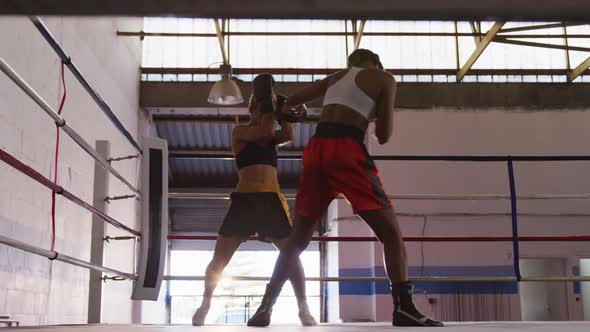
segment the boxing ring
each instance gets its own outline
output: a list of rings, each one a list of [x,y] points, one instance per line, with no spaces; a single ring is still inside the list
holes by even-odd
[[[511,217],[511,237],[474,236],[458,237],[404,237],[404,241],[409,242],[512,242],[514,277],[499,277],[475,279],[471,277],[439,277],[409,278],[414,281],[428,281],[447,282],[464,281],[494,282],[585,281],[590,281],[590,277],[580,276],[550,276],[535,278],[522,277],[519,266],[520,256],[519,246],[520,242],[590,241],[590,235],[556,236],[519,236],[518,225],[519,214],[516,203],[520,200],[590,200],[590,194],[533,194],[517,195],[514,171],[514,162],[521,162],[584,161],[590,161],[590,156],[372,156],[375,161],[435,161],[458,162],[497,162],[506,163],[510,195],[490,194],[450,195],[432,195],[426,194],[404,195],[387,195],[392,200],[438,200],[445,201],[454,200],[469,201],[506,200],[510,201],[511,211],[507,215]],[[192,193],[170,192],[168,197],[179,199],[228,199],[227,194],[211,193]],[[378,241],[375,237],[314,237],[312,241],[337,241],[341,242]],[[169,240],[216,240],[215,236],[170,235]],[[231,154],[192,154],[191,158],[214,158],[233,159]],[[348,278],[345,281],[386,281],[386,279]],[[318,278],[314,281],[344,281],[338,278]],[[301,156],[290,155],[279,157],[283,159],[301,159]],[[472,216],[493,215],[495,214],[472,214],[464,213],[463,216]],[[164,277],[169,280],[177,280],[175,276]],[[294,199],[294,195],[284,195],[288,199]],[[239,280],[250,280],[247,276]],[[258,278],[254,280],[268,280],[263,278]],[[448,214],[454,217],[458,214]],[[338,199],[345,199],[339,195]],[[403,213],[397,215],[408,215]],[[537,214],[541,216],[546,214]]]
[[[134,282],[132,300],[157,300],[162,280],[202,281],[205,276],[184,276],[164,275],[164,267],[169,240],[214,241],[217,236],[207,236],[168,234],[168,199],[228,199],[227,194],[168,192],[167,146],[165,141],[153,138],[144,138],[141,144],[137,143],[116,117],[107,105],[91,87],[69,57],[38,18],[32,18],[32,21],[62,60],[63,65],[68,67],[101,109],[137,151],[141,162],[141,179],[138,184],[133,184],[120,175],[111,163],[116,159],[107,160],[88,143],[17,73],[0,57],[0,69],[9,78],[47,114],[59,129],[72,138],[97,164],[124,184],[133,194],[125,197],[140,199],[140,221],[139,230],[130,227],[83,200],[4,150],[0,148],[0,160],[27,176],[52,192],[65,198],[91,213],[102,221],[129,233],[131,238],[139,238],[137,272],[126,272],[95,264],[51,250],[34,246],[0,234],[0,243],[18,249],[53,260],[103,273],[105,277],[114,276],[123,281]],[[512,244],[513,276],[444,276],[410,277],[411,281],[499,283],[532,282],[590,282],[590,276],[554,275],[535,277],[523,277],[519,266],[520,256],[519,245],[524,242],[590,242],[590,234],[562,236],[529,236],[519,234],[518,221],[519,216],[535,214],[518,213],[517,202],[523,200],[590,200],[590,194],[517,194],[514,167],[514,162],[590,161],[590,156],[375,156],[373,160],[392,161],[493,162],[506,164],[510,194],[446,195],[417,194],[413,195],[388,195],[395,200],[459,200],[464,201],[501,200],[510,201],[510,213],[494,215],[510,216],[511,220],[511,236],[415,236],[403,238],[407,242],[508,242]],[[561,322],[549,323],[527,322],[484,322],[480,323],[446,323],[449,331],[515,331],[525,329],[532,329],[544,331],[590,331],[590,322]],[[187,331],[195,329],[182,326],[90,326],[47,327],[47,330],[80,331]],[[319,331],[383,331],[392,329],[389,323],[346,323],[342,324],[324,324],[313,328]],[[306,279],[310,281],[333,282],[387,282],[387,278],[324,276]],[[312,241],[329,242],[377,242],[376,237],[355,237],[315,236]],[[245,326],[229,326],[210,325],[203,327],[208,331],[238,331],[250,329]],[[225,278],[243,281],[267,281],[270,277],[234,275]],[[274,325],[268,329],[279,331],[299,331],[303,327]],[[206,154],[194,156],[200,158],[234,158],[227,154]],[[281,156],[284,159],[300,159],[301,156]],[[468,214],[463,215],[481,216],[486,214]],[[590,217],[590,215],[571,214],[577,216]],[[288,199],[293,199],[293,195],[286,195]]]
[[[561,162],[589,161],[588,156],[374,156],[375,160],[387,161],[391,160],[428,162],[433,161],[483,163],[497,163],[499,167],[505,166],[508,177],[506,185],[509,189],[510,194],[435,195],[429,194],[409,194],[387,195],[394,201],[406,200],[411,201],[506,201],[510,203],[509,213],[491,213],[487,212],[477,213],[462,212],[454,213],[434,213],[426,214],[402,212],[396,213],[397,216],[412,217],[483,217],[509,217],[511,222],[506,231],[511,236],[485,236],[481,235],[463,236],[404,236],[404,242],[433,243],[471,243],[475,245],[479,243],[512,243],[513,276],[447,276],[443,275],[427,276],[410,276],[410,280],[416,282],[417,288],[420,282],[451,283],[475,283],[502,284],[532,282],[578,282],[590,280],[590,276],[564,275],[523,276],[520,270],[520,246],[524,243],[578,243],[585,246],[590,240],[590,235],[560,235],[562,236],[520,234],[518,225],[519,217],[576,217],[589,218],[589,214],[573,213],[535,213],[519,211],[517,203],[523,201],[539,201],[588,200],[590,196],[586,193],[566,194],[531,193],[518,193],[514,171],[515,163]],[[495,322],[453,323],[445,322],[445,328],[454,331],[519,331],[525,329],[553,331],[560,329],[567,331],[580,331],[588,329],[590,323],[582,322],[553,322],[549,323],[531,322]],[[370,330],[383,331],[392,329],[389,323],[370,324],[360,323],[347,323],[335,325],[322,325],[318,328],[323,331],[334,331],[342,329],[353,331],[365,331]],[[307,281],[348,283],[389,283],[386,277],[364,277],[328,276],[326,277],[307,277]],[[188,200],[208,200],[229,199],[224,193],[169,192],[169,198]],[[354,242],[358,243],[377,242],[377,238],[370,236],[314,236],[311,241],[322,242]],[[202,235],[170,234],[168,240],[201,241],[214,241],[216,236]],[[204,281],[204,276],[171,276],[164,276],[164,280],[179,281]],[[269,277],[255,276],[226,276],[226,278],[238,281],[268,281]],[[233,158],[226,154],[190,155],[197,158]],[[352,217],[335,218],[336,223],[342,220],[353,219]],[[284,194],[289,201],[295,198],[293,194]],[[223,327],[211,326],[212,330],[217,329],[223,332]],[[289,155],[284,159],[297,159],[300,157]],[[282,331],[290,329],[280,326],[275,328]],[[255,236],[249,240],[258,240]],[[239,331],[239,327],[234,328]]]
[[[570,332],[583,332],[588,331],[590,323],[584,322],[482,322],[480,323],[446,323],[443,331],[454,332],[506,332],[529,331],[551,332],[555,331]],[[47,327],[40,330],[74,332],[135,332],[188,332],[198,330],[203,330],[215,332],[230,332],[253,331],[257,328],[238,325],[209,325],[201,327],[193,327],[173,325],[151,326],[127,325],[114,325],[94,326],[79,326]],[[424,331],[424,328],[415,328],[393,327],[389,324],[381,323],[346,323],[342,324],[321,324],[317,326],[307,328],[291,325],[272,325],[263,331],[278,332],[312,331],[323,332],[360,332],[371,331],[375,332],[396,331]],[[19,328],[18,331],[39,331],[39,328]]]

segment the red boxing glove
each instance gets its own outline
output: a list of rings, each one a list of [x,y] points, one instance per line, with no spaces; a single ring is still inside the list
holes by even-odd
[[[304,104],[294,107],[288,107],[286,104],[287,98],[281,95],[277,95],[277,121],[286,121],[290,123],[297,123],[302,121],[306,117],[307,113],[307,108]]]
[[[307,114],[307,108],[305,104],[302,104],[295,107],[289,107],[285,105],[281,113],[284,120],[291,123],[298,123],[305,119],[305,118]]]

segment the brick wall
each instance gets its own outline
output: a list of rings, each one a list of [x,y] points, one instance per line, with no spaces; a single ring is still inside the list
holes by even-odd
[[[132,135],[138,136],[138,117],[139,69],[141,57],[141,45],[138,39],[116,37],[116,30],[140,30],[143,20],[135,18],[116,19],[110,18],[70,18],[52,17],[44,19],[48,27],[94,88],[109,105]],[[0,313],[7,313],[24,325],[85,323],[87,318],[88,270],[57,262],[51,263],[46,259],[0,245]],[[0,76],[0,147],[48,177],[52,175],[55,138],[55,128],[50,118],[46,115],[4,75]],[[3,17],[0,23],[1,57],[11,66],[56,110],[63,92],[60,83],[60,60],[26,17]],[[48,249],[50,245],[50,192],[5,164],[0,164],[0,234]],[[135,153],[132,147],[108,120],[66,68],[67,99],[63,115],[71,126],[93,147],[96,140],[110,140],[112,156],[123,156]],[[91,214],[58,196],[57,207],[57,251],[85,260],[89,260],[90,248]],[[62,133],[60,160],[58,175],[60,184],[87,202],[92,203],[94,161],[68,137]],[[131,319],[130,282],[105,284],[103,297],[103,321],[111,323],[128,323]],[[105,265],[130,272],[134,269],[130,243],[108,244],[105,253]],[[136,228],[136,201],[129,200],[110,203],[107,212],[127,225]],[[137,161],[116,162],[115,168],[133,184],[137,181]],[[129,190],[116,179],[111,178],[111,195],[130,194]],[[125,235],[109,226],[106,231],[110,236]]]

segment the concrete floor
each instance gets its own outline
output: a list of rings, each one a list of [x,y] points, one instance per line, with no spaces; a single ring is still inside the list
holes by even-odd
[[[59,326],[10,329],[5,330],[40,332],[39,331],[94,332],[125,332],[129,331],[144,332],[187,332],[192,331],[231,332],[249,331],[286,332],[294,331],[337,332],[371,332],[394,331],[424,331],[424,328],[395,328],[387,323],[351,323],[347,324],[325,324],[315,327],[305,327],[293,325],[275,325],[262,329],[249,327],[241,325],[209,325],[201,327],[197,327],[178,325],[93,325]],[[484,322],[462,323],[448,323],[444,330],[446,332],[456,331],[461,332],[518,332],[528,330],[538,332],[548,331],[571,332],[590,332],[590,321],[585,322]]]

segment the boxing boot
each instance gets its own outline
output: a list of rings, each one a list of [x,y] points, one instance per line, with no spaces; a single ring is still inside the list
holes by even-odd
[[[394,303],[394,308],[392,324],[394,326],[403,326],[407,327],[411,326],[434,327],[444,327],[443,323],[438,321],[433,320],[423,315],[415,306],[412,299],[413,287],[410,281],[404,282],[392,285],[392,295]]]
[[[257,327],[264,327],[269,326],[272,312],[272,308],[276,301],[280,293],[281,289],[279,288],[274,288],[269,284],[267,284],[266,291],[263,297],[262,302],[255,314],[248,320],[247,325]]]

